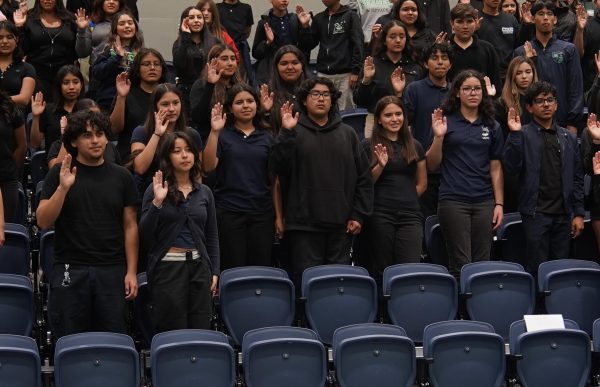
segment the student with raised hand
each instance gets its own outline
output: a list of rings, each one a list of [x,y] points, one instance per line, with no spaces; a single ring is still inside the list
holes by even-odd
[[[268,83],[272,75],[273,62],[276,52],[282,47],[288,45],[298,46],[299,42],[299,22],[296,13],[289,13],[287,9],[289,2],[288,0],[270,0],[272,5],[271,9],[261,16],[257,26],[252,47],[252,56],[257,60],[256,65],[256,79],[257,85]],[[310,52],[304,52],[304,57],[309,57]]]
[[[219,238],[217,228],[214,198],[209,188],[201,183],[201,168],[198,156],[200,151],[190,136],[182,131],[165,134],[158,155],[160,169],[154,174],[152,182],[144,194],[139,228],[141,247],[148,251],[148,262],[147,273],[152,306],[151,321],[157,333],[177,329],[209,329],[212,315],[212,296],[215,292],[220,268]]]
[[[418,199],[427,187],[427,177],[425,155],[423,148],[411,135],[401,98],[388,96],[380,99],[375,108],[375,124],[372,137],[364,141],[364,145],[369,156],[372,177],[374,184],[374,208],[373,213],[366,222],[365,230],[369,245],[374,278],[381,283],[384,269],[390,265],[402,263],[419,263],[421,255],[423,232],[423,220]]]
[[[240,71],[247,83],[255,87],[255,79],[250,56],[250,48],[248,40],[254,20],[251,4],[242,3],[240,0],[225,0],[216,4],[221,24],[233,40],[239,52],[241,61],[240,66]]]
[[[211,129],[203,154],[203,170],[208,173],[216,169],[216,182],[214,187],[221,254],[221,265],[223,269],[242,266],[270,266],[274,232],[283,235],[283,218],[281,213],[275,218],[273,202],[275,195],[280,195],[268,170],[268,161],[274,137],[261,120],[259,109],[259,97],[252,87],[241,82],[228,90],[224,105],[217,104],[212,108]],[[277,220],[277,230],[274,229]],[[223,111],[227,112],[227,119]]]
[[[558,39],[553,32],[553,27],[556,21],[556,5],[551,1],[538,1],[532,6],[531,11],[535,28],[535,37],[513,51],[515,55],[535,56],[534,60],[539,80],[555,84],[558,101],[558,107],[555,118],[558,125],[565,127],[576,134],[578,129],[582,124],[584,101],[583,94],[583,78],[580,61],[579,54],[574,44]]]
[[[20,32],[20,43],[28,62],[32,64],[36,71],[37,80],[36,91],[42,91],[48,100],[52,102],[51,85],[58,71],[62,66],[73,64],[77,58],[87,57],[91,52],[91,34],[88,27],[89,19],[84,9],[79,9],[75,15],[68,11],[64,6],[62,0],[36,0],[33,7],[25,14],[20,10],[16,11],[14,17],[15,24]]]
[[[124,162],[129,159],[132,133],[135,128],[143,124],[147,117],[152,93],[158,85],[166,82],[167,65],[162,55],[155,49],[142,47],[136,56],[129,71],[120,73],[116,78],[116,95],[112,107],[112,112],[110,116],[113,135],[118,138],[118,149],[121,158]]]
[[[117,75],[125,71],[129,71],[137,54],[143,46],[143,39],[139,30],[139,26],[133,16],[129,11],[125,10],[114,15],[111,22],[111,31],[102,51],[97,57],[92,66],[91,76],[97,85],[95,92],[95,99],[104,111],[109,111],[116,92],[115,79]]]
[[[0,21],[0,41],[6,41],[5,45],[0,45],[0,89],[5,91],[23,112],[25,112],[25,107],[29,104],[35,88],[35,70],[32,65],[23,61],[23,53],[19,44],[19,34],[17,28],[10,20]]]
[[[327,264],[349,264],[352,236],[359,233],[366,218],[371,214],[373,206],[373,187],[367,157],[354,130],[343,122],[335,107],[340,94],[329,78],[318,77],[305,80],[299,92],[302,113],[294,112],[291,102],[281,107],[282,127],[271,152],[270,163],[273,173],[278,176],[286,176],[287,192],[283,199],[286,237],[291,246],[294,282],[298,284],[305,269],[316,265]]]
[[[360,23],[357,14],[345,5],[340,4],[340,0],[322,0],[327,9],[313,16],[301,6],[296,6],[296,12],[301,25],[299,47],[304,50],[311,50],[319,44],[319,49],[317,57],[317,64],[318,76],[331,79],[341,96],[338,100],[338,107],[340,111],[353,109],[352,89],[356,88],[363,59],[363,46],[364,40]]]
[[[155,87],[150,99],[150,105],[144,125],[136,127],[131,136],[131,151],[132,167],[139,193],[143,194],[152,181],[152,177],[159,167],[157,151],[165,133],[178,132],[186,132],[195,143],[197,149],[202,150],[202,140],[196,131],[188,127],[183,111],[181,94],[174,84],[164,83]],[[197,156],[201,161],[201,152]]]
[[[199,132],[203,140],[207,138],[210,132],[211,109],[218,102],[224,101],[227,90],[236,84],[241,82],[241,78],[238,70],[238,63],[235,57],[235,53],[226,44],[218,43],[208,52],[207,64],[202,74],[201,78],[195,81],[190,92],[191,112],[191,116],[193,125]]]
[[[377,103],[382,97],[390,95],[401,97],[407,85],[414,81],[421,79],[425,74],[424,70],[416,60],[412,48],[408,31],[405,25],[395,19],[384,26],[382,33],[376,41],[373,56],[369,56],[365,59],[363,68],[359,77],[360,82],[354,93],[354,102],[361,107],[366,107],[369,111],[365,126],[365,137],[370,137],[374,123],[373,114]]]
[[[52,143],[61,137],[60,123],[61,117],[68,116],[71,112],[76,102],[82,97],[85,88],[83,76],[79,68],[73,65],[64,65],[57,73],[52,89],[53,103],[47,103],[48,96],[41,92],[37,92],[31,99],[31,107],[32,117],[30,137],[30,143],[35,148],[40,148],[43,141],[45,151],[49,150]]]
[[[0,190],[3,194],[4,216],[4,221],[12,223],[18,223],[19,217],[19,204],[18,183],[20,179],[19,172],[24,164],[27,145],[24,121],[21,111],[6,92],[0,91]]]
[[[523,126],[514,108],[510,108],[507,119],[510,131],[504,151],[503,162],[505,173],[519,177],[519,210],[522,220],[527,252],[527,270],[533,274],[537,273],[539,264],[548,260],[561,259],[569,256],[571,237],[576,238],[583,229],[584,208],[583,203],[583,174],[582,163],[576,136],[557,122],[556,115],[558,101],[556,88],[548,82],[540,81],[529,87],[524,97],[527,110],[532,116],[532,122]],[[590,120],[588,124],[591,133],[597,132],[597,123]]]
[[[173,61],[173,66],[175,67],[177,79],[177,86],[181,92],[183,99],[183,106],[186,117],[190,117],[191,113],[190,99],[189,96],[193,83],[200,78],[202,71],[206,64],[209,51],[217,42],[216,38],[212,34],[206,24],[202,11],[197,5],[193,7],[188,7],[181,13],[179,33],[177,38],[172,47]]]
[[[406,25],[412,46],[418,58],[424,50],[436,42],[440,43],[445,41],[447,35],[445,31],[439,32],[437,36],[428,26],[427,19],[423,6],[418,0],[398,0],[394,5],[392,9],[392,18],[401,22]]]
[[[127,8],[125,0],[94,0],[91,11],[91,21],[90,25],[92,30],[92,52],[90,58],[90,63],[94,63],[98,55],[102,53],[104,45],[111,34],[111,25],[113,17]]]
[[[504,141],[501,128],[494,118],[493,100],[488,95],[482,74],[471,70],[465,70],[457,75],[441,108],[434,111],[432,117],[433,142],[426,154],[428,170],[441,169],[441,181],[439,189],[438,216],[446,244],[450,273],[458,278],[462,266],[470,262],[490,260],[492,239],[493,232],[501,226],[503,218],[504,192],[501,160]]]

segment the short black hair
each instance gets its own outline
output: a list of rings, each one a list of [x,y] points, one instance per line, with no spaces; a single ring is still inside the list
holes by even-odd
[[[535,2],[531,9],[531,13],[534,17],[536,13],[541,10],[545,8],[552,12],[555,16],[556,14],[556,8],[555,4],[551,1],[547,0],[541,0]]]
[[[70,144],[87,131],[88,126],[92,126],[98,131],[103,131],[108,138],[110,134],[110,120],[106,114],[86,109],[71,114],[67,120],[67,127],[66,127],[62,138],[63,144],[68,153],[75,157],[77,156],[77,149]]]
[[[422,53],[421,60],[423,64],[427,63],[428,59],[438,51],[442,53],[447,55],[449,59],[451,64],[453,63],[453,58],[454,52],[452,47],[449,42],[445,42],[441,43],[435,43],[427,47]]]
[[[557,92],[556,87],[548,82],[544,81],[538,81],[529,86],[524,95],[524,100],[527,105],[532,105],[535,98],[541,94],[550,94],[556,97]]]
[[[317,84],[321,84],[327,86],[331,94],[332,111],[337,105],[337,102],[341,95],[331,80],[325,77],[321,77],[317,76],[317,77],[310,78],[303,82],[300,87],[298,91],[298,96],[303,110],[306,110],[304,103],[313,87]]]

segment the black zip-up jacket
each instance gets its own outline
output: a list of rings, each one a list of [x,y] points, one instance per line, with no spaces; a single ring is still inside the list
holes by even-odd
[[[362,67],[364,38],[360,21],[356,12],[343,5],[330,17],[327,9],[315,15],[309,28],[300,28],[299,47],[303,50],[311,50],[319,45],[317,60],[317,70],[322,73],[331,75],[336,74],[350,73],[358,75]]]
[[[353,219],[364,225],[364,220],[373,210],[374,191],[367,157],[353,128],[343,123],[338,113],[331,113],[327,124],[321,127],[308,118],[306,114],[301,114],[297,126],[292,130],[281,129],[272,150],[270,161],[271,169],[276,175],[283,176],[288,185],[285,212],[286,230],[316,231],[345,229],[348,220]]]
[[[202,34],[202,41],[199,45],[193,41],[190,33],[181,31],[180,38],[175,41],[172,48],[173,62],[178,79],[178,83],[184,84],[190,87],[200,76],[206,65],[206,60],[208,53],[213,46],[217,43],[217,39],[210,33],[209,28],[204,28]]]

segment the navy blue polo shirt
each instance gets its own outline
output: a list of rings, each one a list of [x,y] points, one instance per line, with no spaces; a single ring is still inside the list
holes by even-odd
[[[282,46],[284,45],[293,44],[290,23],[290,14],[286,12],[286,13],[283,17],[279,17],[275,16],[271,10],[269,13],[269,24],[278,40],[278,44]]]
[[[441,166],[441,180],[439,192],[439,200],[452,200],[471,203],[477,203],[494,198],[490,172],[490,161],[501,159],[504,141],[502,131],[499,124],[494,120],[494,126],[484,123],[480,118],[471,123],[458,112],[447,117],[447,125],[448,129],[443,141],[443,156]]]
[[[258,128],[248,136],[230,124],[222,130],[219,136],[217,150],[218,163],[216,174],[217,179],[214,191],[216,208],[232,212],[250,214],[262,214],[272,210],[271,185],[268,170],[268,160],[271,147],[274,141],[273,136],[267,131]]]

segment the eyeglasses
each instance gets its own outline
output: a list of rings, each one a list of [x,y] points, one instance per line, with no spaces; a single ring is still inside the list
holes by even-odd
[[[463,87],[460,89],[462,93],[466,95],[473,94],[478,94],[482,93],[482,87],[480,86],[474,86],[470,87]]]
[[[159,62],[142,62],[139,64],[143,67],[150,68],[157,68],[162,67],[161,63]]]
[[[556,102],[557,100],[557,98],[553,97],[549,97],[545,98],[537,98],[533,99],[534,104],[541,106],[545,104],[545,103],[552,104]]]
[[[331,93],[328,91],[322,92],[316,91],[312,91],[308,94],[310,95],[312,99],[316,100],[322,97],[325,99],[327,99],[331,97]]]

